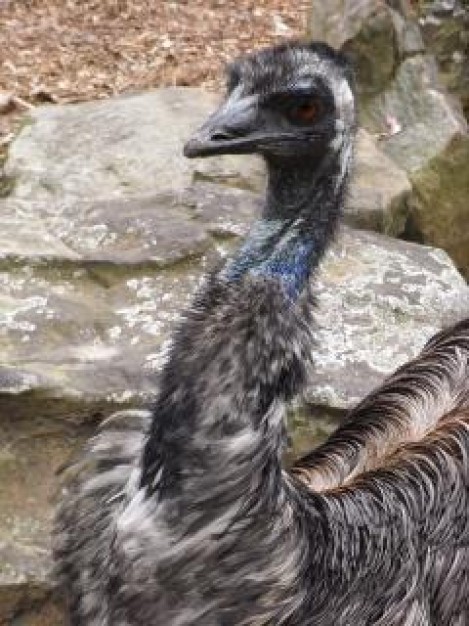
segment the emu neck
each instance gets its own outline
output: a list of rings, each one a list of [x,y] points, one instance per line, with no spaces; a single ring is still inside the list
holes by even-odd
[[[265,206],[262,217],[269,219],[293,219],[300,214],[307,218],[308,214],[314,223],[314,216],[307,210],[311,205],[316,203],[325,183],[324,171],[325,163],[313,157],[299,157],[295,159],[271,159],[267,160],[268,181]],[[332,172],[328,171],[327,176]]]
[[[316,267],[334,231],[341,207],[345,178],[338,159],[326,165],[304,161],[293,164],[282,162],[269,163],[269,185],[263,214],[234,258],[219,274],[212,277],[189,311],[175,338],[173,348],[163,375],[160,393],[154,409],[154,419],[144,453],[142,485],[162,498],[182,499],[185,507],[204,515],[221,515],[220,510],[241,508],[252,495],[252,502],[279,502],[282,490],[281,457],[285,441],[283,405],[298,393],[305,382],[312,348],[310,310],[304,298],[292,307],[304,289],[312,270]]]
[[[332,236],[340,214],[346,180],[346,175],[340,154],[327,155],[320,161],[314,158],[280,159],[268,161],[268,184],[265,204],[261,217],[253,227],[247,239],[232,261],[227,264],[222,274],[226,279],[236,281],[246,273],[279,279],[291,301],[295,301],[302,292],[311,274],[317,266]]]

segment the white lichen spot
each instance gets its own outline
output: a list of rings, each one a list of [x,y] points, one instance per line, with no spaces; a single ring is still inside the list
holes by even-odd
[[[163,342],[159,351],[155,353],[149,354],[145,357],[146,362],[144,366],[145,369],[158,370],[162,369],[166,362],[169,356],[170,349],[172,345],[172,340],[169,338]]]
[[[36,323],[28,319],[21,319],[25,317],[30,318],[33,316],[36,317],[44,315],[46,311],[47,297],[33,296],[32,297],[19,299],[7,297],[1,298],[0,317],[0,328],[3,327],[11,331],[32,332],[36,331]]]
[[[107,399],[112,402],[119,403],[124,403],[129,401],[133,399],[138,394],[136,394],[129,390],[125,390],[122,392],[114,392],[108,395]]]
[[[215,245],[215,249],[218,254],[221,258],[226,258],[230,253],[226,246],[223,246],[223,244],[217,243]]]
[[[106,333],[110,339],[115,340],[119,338],[121,336],[122,332],[122,328],[119,326],[114,326],[108,329],[107,329]]]
[[[72,231],[70,224],[63,224],[60,232],[59,233],[64,241],[73,238],[74,245],[78,241],[81,247],[90,250],[94,250],[111,245],[117,240],[117,233],[110,231],[108,226],[104,224],[96,224],[89,226],[74,227]]]
[[[72,351],[72,355],[78,360],[82,362],[110,361],[120,353],[117,349],[110,346],[107,346],[96,339],[93,343],[76,347]]]

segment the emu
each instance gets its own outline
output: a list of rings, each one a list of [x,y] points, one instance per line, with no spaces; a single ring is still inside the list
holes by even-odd
[[[186,145],[185,154],[190,158],[228,153],[260,153],[268,167],[268,186],[263,213],[234,257],[209,276],[174,335],[173,346],[161,376],[157,398],[151,410],[122,411],[108,419],[72,468],[56,521],[54,543],[57,571],[66,594],[71,626],[312,626],[462,626],[469,623],[469,319],[434,337],[418,358],[404,366],[349,414],[348,419],[328,441],[286,471],[281,464],[286,439],[285,404],[300,393],[313,366],[314,338],[310,287],[315,270],[341,214],[350,166],[356,120],[351,71],[344,57],[324,44],[291,42],[243,57],[229,68],[227,99]]]

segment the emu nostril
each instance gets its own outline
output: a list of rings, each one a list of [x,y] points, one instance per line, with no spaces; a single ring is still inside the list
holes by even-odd
[[[214,141],[220,141],[229,140],[235,137],[235,133],[232,132],[226,129],[216,129],[211,135],[211,140]]]

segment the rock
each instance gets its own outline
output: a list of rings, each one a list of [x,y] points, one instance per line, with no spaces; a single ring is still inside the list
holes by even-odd
[[[256,194],[236,189],[229,189],[218,185],[206,184],[197,184],[183,191],[178,198],[179,202],[190,208],[193,220],[203,225],[211,235],[225,240],[229,237],[246,235],[253,220],[260,212],[263,200]]]
[[[376,234],[344,228],[340,239],[327,255],[318,278],[316,291],[319,303],[317,318],[319,326],[315,376],[307,396],[309,403],[335,409],[349,408],[381,382],[384,376],[418,353],[430,336],[449,323],[467,316],[469,312],[469,289],[447,255],[443,251],[389,238]]]
[[[2,404],[0,415],[1,438],[0,443],[0,624],[11,626],[22,624],[33,626],[61,626],[65,624],[61,608],[52,596],[50,542],[49,538],[52,513],[51,500],[57,489],[57,479],[56,472],[69,457],[72,450],[89,435],[90,431],[72,429],[66,425],[55,424],[38,416],[34,421],[19,417],[13,420]]]
[[[342,47],[352,61],[357,81],[357,90],[362,101],[383,90],[392,78],[399,61],[399,49],[396,44],[397,40],[396,34],[394,14],[385,4],[375,1],[373,11],[364,19],[356,36],[345,40]]]
[[[68,197],[93,199],[146,194],[165,189],[177,189],[189,185],[197,172],[202,171],[210,179],[210,171],[205,171],[198,162],[185,159],[182,154],[182,145],[196,128],[216,106],[217,97],[199,89],[187,88],[164,88],[141,94],[119,97],[111,100],[64,106],[44,106],[35,108],[30,114],[29,122],[10,148],[6,171],[7,176],[14,181],[14,197],[38,200],[64,199]],[[255,157],[220,157],[216,177],[225,171],[222,164],[226,162],[226,175],[229,180],[249,178],[250,162],[253,169],[253,180],[258,176],[259,167]],[[255,186],[252,180],[247,186]]]
[[[103,401],[109,407],[115,401],[140,401],[154,392],[154,367],[165,350],[165,329],[174,321],[200,281],[205,267],[228,252],[233,237],[245,235],[259,206],[257,195],[230,188],[200,183],[179,193],[165,193],[129,199],[63,202],[56,204],[8,200],[5,205],[17,230],[8,232],[0,275],[0,342],[4,361],[0,371],[0,391],[16,400],[8,413],[34,416],[39,408],[51,415],[60,415],[66,397],[69,414],[76,419],[86,419],[87,415],[101,409]],[[35,230],[45,241],[35,240],[32,232],[39,221],[42,227]]]
[[[189,161],[182,156],[183,141],[215,105],[215,97],[193,89],[170,89],[103,102],[61,107],[37,107],[31,124],[25,127],[12,146],[6,168],[10,180],[16,181],[8,200],[3,203],[4,228],[0,236],[0,256],[22,255],[77,260],[91,255],[94,261],[112,262],[124,252],[137,263],[154,251],[156,263],[166,264],[203,252],[207,244],[202,232],[191,222],[185,232],[182,222],[177,225],[176,214],[181,209],[174,197],[193,182],[210,182],[258,193],[265,188],[265,169],[261,160],[247,157],[225,156],[221,158]],[[356,172],[346,211],[346,219],[351,225],[395,235],[403,232],[409,186],[404,173],[385,157],[371,137],[363,129],[359,134],[356,152]],[[154,245],[147,238],[145,250],[139,247],[138,228],[155,232]],[[168,233],[163,219],[168,211],[172,211],[172,234]],[[139,202],[132,205],[132,215],[127,213],[125,199],[136,196]],[[179,108],[169,109],[169,98],[175,98]],[[175,137],[168,138],[166,128],[175,129]],[[221,201],[220,206],[234,204],[232,193],[228,203]],[[164,246],[159,235],[163,227],[166,241]],[[218,222],[223,219],[215,206]],[[145,125],[140,123],[144,112]]]
[[[411,190],[411,186],[406,174],[388,157],[380,151],[375,140],[362,128],[357,135],[356,155],[353,176],[353,183],[348,194],[345,220],[347,224],[358,228],[380,232],[392,236],[396,236],[402,234],[405,228],[408,216],[408,208],[407,204]]]
[[[201,181],[217,183],[254,192],[264,192],[266,183],[266,172],[264,164],[260,158],[250,157],[246,157],[241,158],[233,155],[224,155],[223,157],[200,159],[193,163],[193,177],[194,181]]]
[[[437,59],[441,78],[447,89],[461,100],[467,119],[469,115],[469,6],[467,2],[461,1],[443,3],[439,2],[423,3],[420,8],[420,22],[426,47]]]
[[[79,257],[59,239],[52,234],[46,223],[46,218],[50,208],[49,202],[41,204],[33,202],[13,201],[8,200],[1,201],[0,208],[2,215],[2,228],[0,232],[0,259],[19,257],[25,257],[30,261],[34,258],[65,258],[72,259]]]
[[[50,222],[45,221],[54,238],[74,253],[45,263],[34,254],[29,260],[23,247],[0,275],[2,290],[0,313],[3,368],[0,372],[0,385],[11,398],[10,413],[33,414],[40,407],[43,414],[57,415],[63,401],[76,404],[71,416],[80,422],[91,411],[102,411],[120,402],[139,402],[151,397],[155,388],[155,375],[167,353],[169,332],[200,283],[207,267],[229,253],[239,235],[245,235],[260,204],[255,194],[210,184],[199,184],[172,196],[169,192],[150,197],[81,202],[73,205],[76,217],[66,202]],[[395,333],[391,346],[397,350],[396,358],[385,357],[390,368],[417,351],[427,337],[442,324],[440,309],[455,317],[457,305],[462,307],[467,289],[447,259],[436,262],[434,251],[354,231],[345,231],[349,234],[339,242],[319,279],[320,292],[326,301],[332,292],[337,300],[329,309],[338,319],[328,324],[331,331],[355,323],[355,317],[347,318],[355,300],[365,308],[357,317],[359,330],[364,324],[362,317],[373,316],[368,301],[376,302],[381,314],[383,308],[401,306],[407,311],[415,343],[406,337],[403,348],[398,338],[394,313],[390,313],[390,327]],[[349,376],[340,371],[332,386],[339,389],[347,377],[351,380],[349,391],[336,392],[342,400],[329,403],[335,409],[350,405],[382,377],[384,369],[360,377],[364,386],[351,379],[361,372],[354,361]],[[325,367],[322,377],[333,379],[340,347],[330,341],[330,346],[318,362]],[[96,222],[106,224],[108,237],[97,243],[94,238],[82,237],[81,229]],[[384,354],[387,335],[379,337],[367,327],[365,343],[371,336]],[[395,283],[398,266],[407,267],[407,273],[402,285]],[[408,302],[410,289],[420,293],[414,309]],[[196,255],[189,235],[193,231],[196,245],[203,242]],[[391,288],[391,304],[386,305],[386,288]],[[133,219],[136,225],[130,238],[127,230]],[[421,266],[415,287],[412,272]],[[399,331],[405,331],[405,321],[399,316]],[[360,337],[359,331],[352,327],[349,334]],[[371,362],[370,353],[358,358]],[[422,318],[421,301],[428,314]],[[385,276],[390,276],[390,285],[384,285]],[[350,344],[350,353],[358,347]],[[69,218],[68,230],[63,229]]]
[[[67,622],[64,613],[64,608],[60,602],[56,600],[49,594],[41,601],[36,601],[25,605],[15,612],[15,616],[11,621],[5,623],[8,626],[66,626]]]
[[[408,218],[404,236],[435,246],[442,246],[456,262],[465,275],[469,277],[469,250],[467,233],[469,221],[467,154],[469,139],[467,126],[459,104],[446,93],[440,79],[439,69],[433,57],[427,53],[418,23],[408,0],[396,2],[336,0],[326,5],[318,0],[311,0],[311,27],[313,35],[322,33],[328,42],[342,47],[351,57],[356,69],[360,119],[365,129],[382,137],[380,148],[401,168],[405,170],[413,188],[407,199]],[[453,47],[464,49],[464,20],[469,19],[458,1],[443,13],[459,16],[457,43],[453,40]],[[400,132],[389,133],[389,126],[394,126]],[[468,64],[462,64],[461,70],[466,75]],[[462,58],[462,53],[454,58],[456,65]],[[429,42],[430,49],[440,50],[437,43],[434,48]],[[428,9],[425,15],[430,15],[432,10]]]
[[[418,25],[403,17],[393,3],[376,0],[335,0],[325,3],[320,0],[312,0],[309,25],[309,33],[313,39],[325,40],[334,47],[343,49],[352,60],[357,78],[359,94],[363,100],[383,90],[392,78],[400,61],[407,56],[422,52],[424,48]]]
[[[178,193],[169,192],[138,198],[54,203],[35,203],[10,199],[6,203],[11,219],[26,226],[18,229],[15,240],[12,231],[0,274],[0,337],[4,364],[0,371],[0,390],[17,400],[17,410],[23,414],[34,415],[38,408],[55,415],[60,412],[63,398],[77,406],[71,413],[75,419],[85,418],[88,413],[100,409],[102,402],[141,400],[154,392],[154,369],[165,349],[167,330],[199,283],[206,265],[226,254],[234,237],[245,235],[259,207],[258,197],[252,193],[215,185],[200,183]],[[30,218],[41,222],[47,243],[36,245],[26,227]]]
[[[344,49],[353,59],[358,76],[360,88],[371,91],[384,87],[391,77],[398,62],[408,56],[424,52],[424,43],[418,24],[411,18],[415,17],[410,3],[406,0],[395,1],[367,0],[333,0],[327,4],[318,0],[312,0],[309,21],[309,33],[313,39],[324,40],[334,47]]]
[[[308,28],[308,33],[311,39],[325,41],[334,47],[339,48],[346,42],[357,36],[366,22],[378,11],[382,9],[375,0],[330,0],[327,4],[319,0],[312,0]]]
[[[396,37],[396,42],[400,60],[402,60],[409,56],[425,53],[425,44],[423,40],[422,34],[417,22],[413,18],[415,17],[407,0],[396,3],[400,6],[395,7],[395,11],[391,14],[394,22]]]
[[[336,411],[321,405],[307,405],[303,403],[292,407],[287,416],[288,442],[287,449],[284,455],[284,461],[288,467],[293,462],[297,459],[306,454],[326,440],[337,428],[343,416],[341,411]]]
[[[211,235],[228,236],[245,234],[253,215],[259,209],[260,201],[257,195],[231,188],[205,183],[198,184],[175,192],[170,191],[128,198],[115,197],[107,200],[85,200],[70,198],[53,202],[38,202],[9,198],[3,202],[4,228],[0,236],[0,259],[67,261],[82,265],[98,264],[135,265],[146,263],[161,267],[168,266],[202,255],[213,243]]]
[[[4,367],[0,373],[3,390],[11,396],[9,413],[33,416],[38,410],[53,416],[62,414],[64,398],[76,407],[70,414],[73,419],[86,419],[86,415],[99,409],[103,403],[109,406],[113,403],[147,398],[154,390],[154,371],[152,366],[164,346],[165,335],[161,333],[179,313],[179,308],[198,284],[201,272],[200,261],[194,267],[158,273],[152,265],[131,271],[125,265],[97,270],[72,269],[58,266],[48,269],[42,264],[35,267],[19,267],[0,274],[3,295],[0,304],[0,337]]]
[[[403,130],[381,141],[381,148],[401,167],[410,172],[424,168],[429,161],[444,151],[453,137],[464,134],[467,130],[465,122],[458,107],[440,90],[436,73],[436,66],[431,58],[419,55],[405,60],[399,67],[394,80],[388,85],[385,91],[366,103],[362,112],[362,116],[365,127],[372,132],[385,131],[385,120],[390,116],[396,117]]]
[[[382,149],[398,164],[406,170],[412,186],[412,192],[408,197],[409,218],[407,236],[445,249],[465,274],[469,276],[469,180],[467,172],[469,148],[469,137],[466,123],[459,110],[446,95],[435,87],[435,65],[425,57],[417,56],[406,60],[400,66],[395,79],[383,94],[368,103],[365,112],[366,124],[370,129],[379,130],[381,121],[391,115],[395,116],[402,126],[402,132],[381,141]]]
[[[469,279],[469,174],[466,167],[469,162],[469,137],[458,133],[448,144],[444,152],[430,160],[425,168],[409,173],[415,192],[409,202],[410,216],[408,231],[415,239],[431,243],[448,251],[460,269]]]

